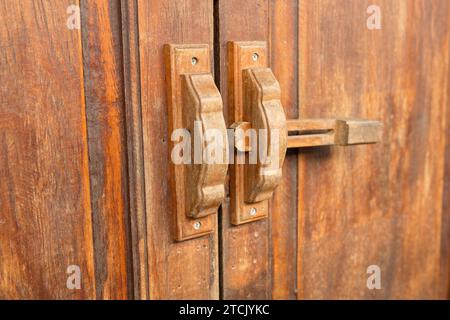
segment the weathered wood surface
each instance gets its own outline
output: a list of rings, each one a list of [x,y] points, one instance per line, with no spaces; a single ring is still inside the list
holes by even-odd
[[[449,1],[362,1],[323,0],[319,1],[302,1],[299,14],[300,36],[299,72],[300,78],[300,117],[329,117],[343,114],[352,117],[381,120],[384,124],[383,142],[374,145],[343,148],[313,149],[299,153],[299,177],[298,272],[299,298],[443,298],[447,295],[442,287],[447,285],[440,275],[441,261],[448,258],[441,255],[441,240],[448,235],[448,231],[442,234],[442,212],[445,148],[445,116],[448,100]],[[366,26],[366,9],[371,4],[380,5],[382,16],[381,30],[369,30]],[[378,265],[381,269],[381,290],[368,290],[366,286],[366,270],[369,265]]]
[[[221,294],[224,299],[268,299],[271,295],[270,243],[269,239],[270,235],[269,220],[265,219],[238,226],[231,225],[230,206],[224,205],[222,209],[221,222],[221,267],[222,280]],[[259,41],[266,41],[268,36],[268,1],[219,1],[216,5],[216,11],[219,21],[218,33],[220,50],[216,47],[216,58],[221,68],[217,71],[220,75],[220,89],[224,103],[225,117],[228,127],[234,122],[233,111],[228,104],[230,94],[228,67],[228,41],[244,41],[248,40]]]
[[[448,104],[446,85],[448,81],[448,5],[444,0],[428,5],[425,1],[397,2],[380,1],[378,5],[382,8],[382,30],[370,30],[366,27],[367,7],[373,3],[329,1],[300,2],[295,18],[289,14],[299,4],[295,1],[256,1],[238,5],[231,1],[218,4],[222,96],[227,94],[226,41],[267,40],[271,34],[269,44],[272,68],[285,94],[288,118],[296,118],[300,108],[300,118],[345,116],[381,120],[384,124],[383,142],[377,145],[342,148],[307,149],[299,152],[298,181],[296,177],[297,165],[288,165],[296,152],[288,153],[282,179],[290,187],[276,191],[269,228],[263,223],[245,226],[246,230],[229,227],[226,206],[222,217],[223,261],[223,297],[228,298],[272,297],[277,298],[292,298],[298,286],[297,298],[393,298],[442,297],[446,295],[441,282],[447,283],[439,274],[448,272],[446,246],[448,235],[441,206],[443,182],[445,110]],[[383,273],[385,288],[379,291],[368,290],[365,285],[367,277],[366,270],[370,264],[379,264]],[[260,241],[246,242],[257,228],[265,239],[271,233],[270,244]],[[254,256],[267,263],[254,268],[250,263]],[[291,226],[298,219],[298,230]],[[292,39],[298,39],[298,46],[291,43]],[[294,23],[275,23],[275,21],[290,21]],[[298,29],[290,33],[293,24]]]
[[[123,47],[124,89],[127,144],[128,166],[128,176],[130,235],[131,243],[133,292],[134,299],[148,299],[149,295],[149,278],[148,267],[146,211],[145,192],[145,182],[143,162],[143,152],[142,123],[140,72],[138,20],[138,12],[137,1],[121,0],[122,41]]]
[[[297,286],[296,279],[297,261],[296,257],[297,249],[297,172],[298,158],[297,153],[288,149],[282,170],[283,178],[274,195],[272,202],[271,225],[272,285],[272,299],[292,299],[296,297]],[[299,28],[298,11],[300,1],[272,0],[269,5],[270,18],[270,36],[269,40],[270,56],[270,66],[281,86],[281,101],[285,111],[287,119],[298,118],[298,111],[299,87],[298,62]],[[294,192],[295,197],[291,196]]]
[[[183,242],[175,242],[172,230],[174,222],[171,218],[175,209],[174,190],[169,187],[169,163],[170,159],[168,123],[168,108],[167,103],[163,46],[170,43],[181,44],[208,44],[212,51],[213,45],[213,0],[167,1],[155,1],[139,0],[137,4],[139,39],[139,53],[142,119],[143,159],[145,182],[145,190],[148,261],[140,261],[148,265],[149,275],[149,295],[151,299],[214,299],[219,297],[218,280],[217,217],[213,219],[215,232],[207,236]]]
[[[129,222],[127,177],[127,156],[125,130],[124,90],[121,10],[120,1],[106,1],[85,0],[81,2],[81,23],[83,50],[84,78],[86,102],[87,131],[89,152],[89,168],[92,211],[97,299],[126,299],[132,297],[132,292],[129,238]]]
[[[441,296],[447,295],[447,299],[450,299],[450,137],[450,106],[449,108],[450,100],[450,66],[447,66],[448,70],[447,87],[447,100],[446,123],[446,134],[445,132],[446,140],[445,167],[444,184],[443,201],[442,224],[441,259],[441,279],[444,284],[441,289]],[[450,65],[450,50],[449,48],[448,59]],[[448,286],[444,286],[446,282]]]
[[[224,299],[295,298],[296,276],[296,196],[291,194],[297,187],[297,178],[296,173],[297,161],[295,153],[288,152],[283,167],[283,178],[274,195],[270,208],[269,219],[262,220],[239,226],[232,226],[230,222],[230,205],[223,206],[221,222],[222,228],[222,264],[222,295]],[[233,112],[227,104],[229,92],[228,81],[229,77],[227,67],[228,62],[227,47],[229,41],[265,41],[269,43],[270,65],[282,88],[281,100],[288,118],[297,116],[297,34],[297,3],[288,1],[236,1],[219,1],[216,6],[216,14],[218,18],[218,45],[216,53],[220,61],[219,69],[221,93],[224,101],[226,118],[231,126],[233,118],[228,113]]]
[[[106,298],[219,298],[218,230],[210,236],[179,243],[173,241],[171,213],[173,198],[168,182],[169,141],[163,45],[167,43],[208,43],[213,49],[213,26],[216,22],[216,80],[223,98],[226,118],[230,121],[228,104],[227,41],[269,41],[270,65],[281,86],[281,99],[288,119],[325,118],[340,116],[381,120],[384,124],[383,141],[377,145],[340,148],[331,147],[288,150],[283,169],[283,178],[272,199],[268,219],[236,227],[230,224],[229,198],[223,205],[221,215],[221,296],[226,299],[271,298],[448,298],[450,227],[450,159],[449,54],[450,6],[447,0],[374,1],[342,0],[290,1],[279,0],[229,1],[128,1],[114,2],[82,0],[82,30],[67,28],[67,7],[79,1],[3,1],[0,5],[0,16],[4,26],[0,31],[0,298],[58,298],[81,299]],[[381,8],[382,24],[380,31],[366,28],[367,6],[374,4]],[[82,273],[81,290],[69,290],[66,286],[68,265],[79,265]],[[382,290],[368,290],[366,268],[373,264],[380,265]]]
[[[83,83],[83,69],[80,29],[69,29],[66,24],[68,18],[67,9],[72,4],[78,5],[78,1],[25,1],[5,0],[0,3],[0,18],[2,25],[0,32],[0,177],[0,299],[95,299],[94,261],[86,122]],[[66,285],[68,275],[66,271],[70,265],[79,265],[81,273],[81,290],[69,290]]]
[[[292,119],[288,120],[287,125],[289,133],[288,142],[288,148],[298,148],[337,145],[340,146],[349,146],[361,144],[368,144],[380,142],[382,138],[383,126],[381,122],[376,120],[348,119],[309,119]]]

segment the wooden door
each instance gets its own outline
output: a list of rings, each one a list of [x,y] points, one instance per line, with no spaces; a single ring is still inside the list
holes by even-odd
[[[130,49],[128,60],[130,73],[129,86],[129,111],[136,111],[130,119],[136,127],[136,133],[130,143],[136,154],[136,161],[130,170],[137,180],[134,181],[136,208],[132,230],[137,252],[133,260],[139,269],[135,274],[135,278],[139,282],[135,287],[136,296],[140,298],[163,299],[219,299],[218,227],[214,226],[214,232],[207,236],[181,242],[175,242],[173,234],[173,216],[175,208],[176,196],[169,182],[170,160],[168,118],[167,91],[165,75],[164,44],[206,44],[213,48],[213,30],[214,12],[213,2],[208,0],[166,1],[155,1],[139,0],[127,2],[127,35]]]
[[[146,200],[147,236],[150,298],[220,297],[226,299],[395,298],[447,298],[448,256],[448,210],[444,211],[448,194],[444,194],[446,140],[445,130],[448,112],[449,7],[446,1],[344,1],[333,0],[313,1],[182,1],[166,4],[138,2],[140,69]],[[348,147],[330,147],[289,150],[283,168],[283,179],[272,200],[269,219],[238,226],[230,224],[230,197],[225,198],[218,216],[218,229],[212,236],[175,244],[167,233],[170,222],[168,216],[160,213],[169,211],[170,194],[165,176],[167,161],[159,155],[167,152],[166,109],[162,46],[166,43],[208,43],[214,53],[215,78],[224,102],[224,116],[230,125],[227,46],[229,41],[267,41],[269,50],[270,65],[282,88],[282,101],[287,119],[347,117],[377,119],[384,123],[383,141],[375,145]],[[367,288],[367,268],[372,265],[380,266],[383,288],[374,291]],[[381,30],[367,27],[373,5],[381,10]],[[190,276],[180,275],[180,270],[195,270]]]
[[[131,264],[129,260],[127,168],[125,135],[123,61],[121,35],[121,7],[118,1],[25,1],[5,0],[0,3],[0,18],[3,26],[0,32],[0,98],[0,299],[123,299],[132,297]],[[73,275],[80,276],[79,280],[70,281]]]
[[[5,26],[0,31],[0,299],[349,299],[447,298],[449,286],[450,208],[450,71],[449,66],[450,6],[447,0],[178,0],[170,1],[148,0],[32,0],[4,0],[0,5],[0,17]],[[270,66],[281,87],[281,99],[287,119],[350,117],[380,120],[384,125],[382,140],[378,144],[343,147],[336,146],[289,149],[284,162],[282,180],[270,201],[269,218],[237,226],[231,224],[231,196],[228,192],[213,220],[212,234],[180,242],[173,237],[173,217],[177,199],[170,178],[170,134],[164,44],[205,44],[209,47],[215,82],[222,96],[226,123],[231,125],[227,45],[231,41],[266,41]],[[381,289],[367,288],[368,268],[374,264],[381,269]],[[68,285],[75,265],[82,276],[79,288]],[[380,21],[369,20],[378,13]]]
[[[266,298],[285,299],[386,298],[446,298],[448,290],[448,189],[443,193],[444,181],[449,181],[445,129],[448,125],[449,103],[449,6],[447,1],[341,1],[337,0],[301,1],[219,1],[217,5],[219,70],[222,95],[227,102],[227,41],[263,40],[269,43],[271,67],[282,88],[282,101],[288,118],[326,118],[338,116],[377,119],[384,123],[383,142],[370,146],[308,148],[288,153],[283,169],[283,180],[272,201],[270,219],[238,227],[230,226],[228,205],[223,207],[222,224],[222,291],[224,299]],[[366,285],[367,268],[372,265],[380,266],[381,274],[381,290],[369,290]],[[369,28],[368,20],[377,8],[381,16],[379,28]],[[443,169],[447,159],[447,172]]]

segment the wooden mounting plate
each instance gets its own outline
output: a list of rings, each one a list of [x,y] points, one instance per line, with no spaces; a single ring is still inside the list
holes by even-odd
[[[174,129],[183,128],[182,122],[183,102],[181,91],[181,75],[186,74],[212,73],[211,66],[210,51],[208,45],[179,45],[169,44],[165,46],[165,59],[168,107],[169,131],[169,151],[173,150],[174,142],[171,141],[170,136]],[[171,197],[175,203],[173,210],[173,214],[174,236],[177,241],[182,241],[206,235],[213,232],[215,223],[216,215],[210,215],[198,218],[189,218],[186,213],[185,189],[184,182],[185,168],[183,164],[175,165],[170,158],[169,153],[170,169],[169,177],[171,188],[174,192]],[[200,228],[195,228],[196,223],[200,223]],[[193,63],[193,58],[195,58],[196,63]]]
[[[266,42],[254,41],[250,42],[228,42],[228,67],[229,95],[228,107],[230,111],[230,124],[244,121],[251,122],[250,119],[244,119],[243,96],[242,88],[243,70],[250,68],[261,67],[268,67],[267,47]],[[238,164],[245,155],[245,153],[240,151],[235,151],[234,164],[230,165],[230,190],[231,212],[231,224],[238,225],[266,218],[268,216],[269,206],[268,200],[264,200],[256,203],[245,203],[244,198],[244,164]],[[256,210],[255,215],[251,213]]]

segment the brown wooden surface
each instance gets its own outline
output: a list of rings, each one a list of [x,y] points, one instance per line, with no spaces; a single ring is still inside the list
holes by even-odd
[[[381,142],[382,136],[383,126],[381,122],[374,120],[348,119],[306,119],[292,119],[288,120],[287,125],[289,133],[288,142],[288,148],[294,148],[311,147],[335,145],[342,146],[348,146],[360,144],[367,144]]]
[[[281,90],[278,82],[270,69],[271,68],[251,68],[244,71],[242,80],[243,90],[244,120],[251,121],[253,129],[258,130],[258,134],[264,129],[267,133],[266,139],[262,138],[258,138],[256,142],[257,147],[252,150],[255,155],[256,165],[249,164],[244,166],[244,201],[252,204],[258,202],[271,199],[274,191],[282,178],[282,168],[284,161],[287,148],[287,130],[286,119],[283,107],[281,103]],[[266,148],[266,159],[262,159],[256,150],[261,149],[261,146]]]
[[[251,124],[250,117],[246,111],[244,99],[244,89],[243,74],[245,69],[259,67],[267,67],[268,62],[267,45],[265,41],[247,42],[240,42],[230,41],[228,43],[227,62],[228,66],[227,83],[228,85],[227,98],[228,123],[234,123],[228,126],[234,127],[236,122],[240,122],[245,119]],[[229,166],[229,176],[230,218],[232,225],[238,225],[268,218],[269,206],[269,200],[247,203],[245,199],[246,182],[250,167],[244,164],[248,163],[249,155],[244,153],[235,153],[232,159],[234,163]],[[242,133],[235,131],[235,135],[239,135]],[[256,53],[257,59],[253,59]],[[255,149],[252,154],[256,154]]]
[[[0,5],[0,84],[0,298],[61,298],[78,299],[111,298],[171,299],[182,298],[226,299],[271,298],[447,298],[450,278],[450,148],[449,65],[450,5],[447,0],[425,1],[355,0],[149,1],[145,0],[81,1],[82,30],[67,29],[67,7],[80,1],[23,1],[3,0]],[[230,224],[230,198],[225,200],[213,235],[178,243],[172,239],[174,195],[168,177],[170,156],[163,44],[170,43],[206,43],[214,50],[216,78],[224,103],[224,113],[229,122],[227,58],[227,41],[249,41],[268,41],[270,65],[281,87],[281,100],[288,118],[327,118],[341,116],[381,120],[384,124],[383,142],[368,146],[311,148],[288,151],[283,168],[283,178],[270,203],[269,219],[238,226]],[[367,30],[367,6],[379,4],[382,15],[382,30]],[[67,290],[67,266],[80,265],[82,274],[82,290]],[[371,264],[380,265],[382,290],[367,290],[367,268]],[[213,47],[213,23],[217,47]],[[219,284],[219,253],[221,274]]]
[[[128,244],[128,203],[126,150],[123,69],[123,58],[121,32],[121,10],[119,1],[103,1],[83,0],[81,4],[81,12],[83,43],[83,56],[89,155],[89,165],[93,226],[95,261],[95,270],[97,298],[102,299],[124,299],[131,298],[132,282],[130,262],[128,258],[130,251]]]
[[[444,284],[447,283],[447,286],[442,286],[442,295],[447,295],[447,299],[450,299],[450,137],[450,107],[448,107],[450,99],[450,66],[447,66],[448,70],[447,87],[447,101],[446,124],[446,143],[445,164],[444,187],[443,199],[442,228],[442,233],[441,252],[442,256],[441,263],[441,277]],[[448,60],[450,64],[450,51],[449,49]]]
[[[270,232],[268,219],[261,220],[238,226],[231,226],[229,205],[223,205],[221,221],[221,269],[222,279],[221,296],[225,299],[269,299],[271,295],[270,242]],[[236,1],[218,1],[215,12],[219,15],[218,39],[221,49],[217,51],[220,64],[220,89],[224,103],[225,118],[229,127],[233,122],[233,118],[229,113],[233,111],[229,109],[228,102],[229,88],[227,84],[228,79],[227,58],[228,42],[252,40],[257,41],[266,41],[268,37],[268,1]]]
[[[143,158],[142,115],[140,93],[141,88],[140,83],[139,39],[138,28],[138,13],[137,0],[121,0],[121,11],[123,54],[124,84],[126,131],[127,141],[128,163],[129,215],[131,236],[133,295],[135,299],[149,299],[149,278],[148,267],[146,211],[145,188]]]
[[[283,177],[272,198],[271,224],[272,281],[272,299],[296,299],[297,277],[297,199],[297,152],[288,150],[285,159],[282,171]],[[298,15],[299,1],[271,0],[269,8],[270,36],[269,40],[270,56],[270,66],[281,87],[281,100],[287,119],[298,118],[298,40],[299,26]]]
[[[297,154],[288,151],[283,168],[283,178],[274,195],[268,219],[239,226],[231,226],[229,206],[223,206],[222,222],[222,296],[226,299],[273,298],[295,299],[296,281],[296,198],[291,196],[297,187]],[[220,45],[217,52],[220,59],[220,87],[225,106],[225,112],[230,126],[232,119],[228,114],[231,110],[227,105],[228,96],[227,45],[228,41],[267,41],[269,45],[269,63],[282,88],[281,99],[287,118],[297,116],[297,22],[297,1],[234,1],[218,1],[216,8],[218,28],[217,39]]]
[[[185,181],[186,201],[188,205],[187,210],[182,214],[188,215],[192,218],[198,218],[209,215],[217,215],[218,208],[223,201],[225,196],[225,189],[224,185],[228,169],[228,156],[229,152],[228,147],[227,132],[223,115],[223,106],[221,96],[215,84],[211,70],[209,73],[184,75],[182,81],[183,108],[185,113],[182,128],[186,128],[195,134],[195,130],[201,131],[202,136],[206,138],[205,149],[211,146],[214,142],[220,147],[220,151],[214,148],[217,154],[208,153],[211,159],[204,159],[200,164],[189,167]],[[208,130],[219,130],[221,142],[215,138],[212,139],[208,137]],[[201,124],[202,130],[195,129],[195,123]],[[195,161],[195,154],[191,158]],[[199,229],[203,229],[201,225]]]
[[[139,34],[140,78],[141,91],[143,154],[145,181],[147,240],[150,298],[155,299],[198,298],[202,299],[218,298],[218,270],[217,231],[209,236],[178,243],[174,241],[172,230],[173,222],[171,218],[175,203],[173,190],[169,189],[169,181],[168,177],[170,156],[169,149],[168,115],[163,48],[166,43],[207,44],[213,49],[213,2],[209,0],[171,1],[150,1],[142,0],[137,2]],[[218,221],[214,218],[214,225]],[[215,231],[217,226],[213,225]]]
[[[443,287],[447,285],[440,276],[441,257],[442,196],[444,171],[445,141],[445,113],[448,106],[448,71],[449,1],[354,1],[324,0],[320,1],[302,1],[300,9],[300,50],[299,61],[301,117],[329,117],[343,114],[347,116],[382,120],[384,124],[383,142],[375,145],[341,148],[313,149],[299,153],[299,223],[298,272],[299,298],[445,298]],[[366,9],[371,4],[378,4],[382,12],[382,30],[368,30],[366,26]],[[367,267],[374,264],[381,267],[381,290],[366,289]]]
[[[69,30],[66,25],[68,6],[79,1],[26,1],[4,0],[0,6],[0,18],[2,25],[0,32],[0,177],[0,299],[46,298],[89,299],[95,297],[94,263],[89,184],[88,150],[86,132],[81,39],[80,30]],[[66,271],[69,265],[78,265],[81,269],[82,281],[80,290],[68,290],[66,284],[68,275]]]

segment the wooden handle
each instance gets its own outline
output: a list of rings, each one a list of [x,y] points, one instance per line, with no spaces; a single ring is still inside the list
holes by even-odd
[[[191,74],[182,76],[182,89],[183,103],[185,111],[183,114],[183,126],[188,129],[191,133],[200,135],[201,140],[204,140],[204,150],[208,150],[209,144],[213,144],[215,151],[219,150],[221,155],[216,155],[219,159],[209,159],[216,160],[209,164],[204,158],[198,165],[194,163],[186,165],[185,183],[185,191],[187,215],[194,218],[203,217],[215,213],[225,196],[225,189],[224,185],[228,166],[228,144],[226,127],[223,115],[222,99],[211,74]],[[219,140],[210,138],[205,135],[209,132],[217,132]]]
[[[245,182],[244,186],[245,200],[248,203],[259,202],[271,198],[273,192],[280,181],[282,176],[282,167],[285,156],[287,144],[287,134],[286,119],[280,99],[281,92],[279,84],[272,72],[269,68],[251,68],[244,71],[243,77],[244,97],[244,118],[250,120],[251,118],[251,125],[255,132],[257,139],[254,139],[257,147],[251,147],[248,164],[245,170]],[[251,164],[252,152],[256,163]]]

